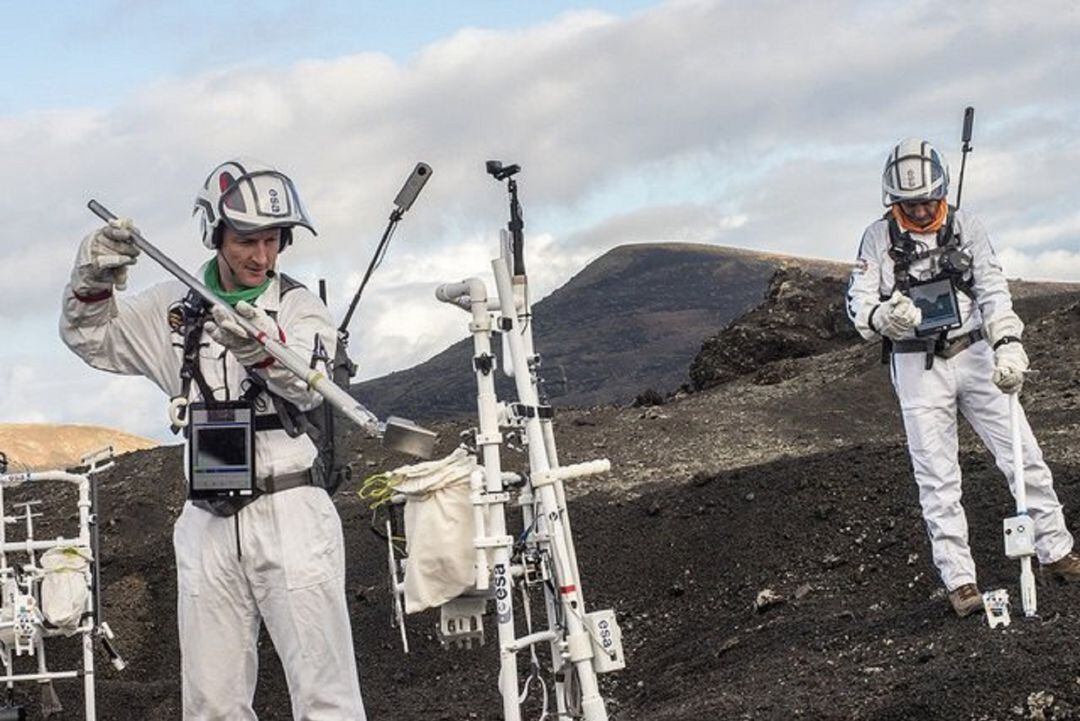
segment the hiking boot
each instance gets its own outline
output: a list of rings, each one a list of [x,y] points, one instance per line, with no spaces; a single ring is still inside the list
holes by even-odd
[[[1080,581],[1080,553],[1075,551],[1071,551],[1060,559],[1052,563],[1043,565],[1042,569],[1044,573],[1049,572],[1052,577],[1062,581],[1073,582]]]
[[[962,618],[984,609],[984,605],[982,595],[975,584],[970,583],[962,585],[948,593],[948,598],[954,610],[958,616]]]

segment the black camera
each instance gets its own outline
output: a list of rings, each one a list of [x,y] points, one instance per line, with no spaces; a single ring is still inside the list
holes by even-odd
[[[514,164],[505,167],[502,162],[497,160],[490,160],[486,162],[486,172],[491,175],[497,180],[503,180],[512,176],[519,172],[521,169],[520,165]]]

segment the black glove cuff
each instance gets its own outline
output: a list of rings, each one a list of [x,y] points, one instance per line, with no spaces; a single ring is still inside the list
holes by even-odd
[[[1001,346],[1011,343],[1021,343],[1020,337],[1009,335],[1002,337],[996,342],[992,345],[993,350],[997,350]]]
[[[873,307],[868,315],[867,320],[868,327],[872,330],[876,332],[881,332],[873,325],[873,319],[876,313],[881,306],[881,303]]]

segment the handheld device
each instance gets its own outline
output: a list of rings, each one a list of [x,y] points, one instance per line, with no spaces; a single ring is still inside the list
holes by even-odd
[[[209,499],[252,495],[255,487],[255,446],[254,409],[251,403],[243,401],[227,401],[210,404],[199,402],[190,405],[190,439],[188,450],[189,497],[193,499]]]
[[[953,283],[948,277],[935,280],[911,283],[907,292],[913,302],[922,312],[922,321],[915,329],[916,337],[922,337],[949,331],[962,326],[962,321],[957,293]]]

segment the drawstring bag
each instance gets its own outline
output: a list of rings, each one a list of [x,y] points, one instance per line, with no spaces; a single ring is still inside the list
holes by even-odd
[[[40,565],[44,573],[41,588],[42,613],[47,621],[67,635],[76,633],[83,615],[86,611],[89,592],[89,565],[93,559],[90,549],[85,547],[66,546],[51,548],[42,555]]]
[[[476,550],[474,546],[475,525],[470,490],[470,474],[477,468],[476,460],[461,447],[445,458],[397,468],[389,473],[388,485],[406,497],[404,515],[408,555],[405,565],[404,589],[406,612],[413,613],[442,605],[476,584]]]

